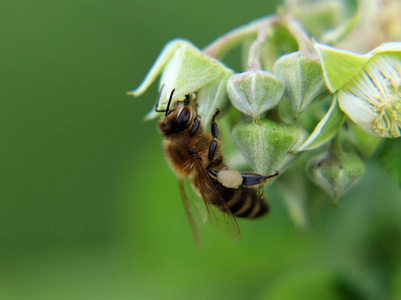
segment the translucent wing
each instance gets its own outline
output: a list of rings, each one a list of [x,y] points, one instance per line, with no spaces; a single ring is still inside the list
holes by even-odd
[[[211,223],[216,229],[218,231],[227,237],[234,241],[240,241],[240,230],[237,222],[226,202],[217,190],[213,181],[203,165],[199,157],[195,155],[194,160],[194,164],[197,171],[199,184],[200,187],[199,190],[205,203],[208,216]]]
[[[188,180],[178,179],[180,190],[181,196],[186,214],[193,234],[196,241],[200,248],[202,248],[202,244],[201,239],[199,233],[199,226],[203,225],[206,221],[207,216],[205,208],[199,196],[195,195],[195,192],[191,186],[190,182]]]

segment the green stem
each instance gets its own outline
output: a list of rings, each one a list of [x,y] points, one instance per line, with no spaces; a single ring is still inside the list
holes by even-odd
[[[335,157],[338,157],[342,155],[342,150],[340,138],[339,133],[337,133],[335,137],[332,140],[329,149],[330,153]]]
[[[250,47],[249,51],[248,60],[247,66],[249,70],[254,69],[261,69],[261,65],[260,61],[261,57],[261,49],[263,45],[266,41],[266,28],[264,27],[260,28],[258,32],[257,39],[253,41],[253,42]]]
[[[288,14],[284,16],[283,16],[281,22],[282,20],[282,25],[287,28],[287,29],[295,39],[297,42],[299,51],[307,52],[311,53],[313,52],[311,43],[310,38],[298,20],[294,19],[292,15]]]
[[[261,28],[265,28],[278,22],[279,18],[275,15],[271,15],[254,21],[250,23],[235,29],[227,33],[214,41],[209,45],[203,49],[203,52],[208,55],[215,58],[222,59],[226,53],[241,43],[244,39],[249,38],[255,38],[258,32]]]

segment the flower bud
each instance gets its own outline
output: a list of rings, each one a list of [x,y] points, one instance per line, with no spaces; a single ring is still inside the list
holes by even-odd
[[[326,86],[323,76],[320,60],[316,55],[300,52],[296,52],[283,56],[277,60],[274,66],[274,73],[283,81],[285,88],[285,95],[292,104],[294,112],[294,118],[297,118],[301,112],[307,108],[311,102],[315,100],[318,101],[330,94]]]
[[[306,131],[300,127],[292,125],[288,125],[267,120],[261,120],[259,125],[252,122],[242,122],[236,125],[233,130],[233,136],[240,150],[252,167],[254,171],[264,175],[274,174],[277,171],[282,172],[285,167],[296,155],[292,150],[303,143],[308,135]]]
[[[232,104],[240,111],[248,115],[252,116],[257,123],[260,115],[276,106],[281,99],[284,91],[283,83],[277,78],[268,72],[257,69],[253,69],[246,72],[233,75],[227,82],[227,92]]]
[[[321,155],[314,158],[307,164],[306,171],[311,180],[328,194],[335,199],[342,196],[347,191],[360,180],[364,173],[365,168],[359,157],[353,154],[342,153],[337,155],[330,153],[325,154]]]

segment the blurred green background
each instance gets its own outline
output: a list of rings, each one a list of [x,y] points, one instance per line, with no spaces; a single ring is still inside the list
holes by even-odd
[[[159,1],[19,0],[1,0],[0,5],[1,42],[0,171],[0,299],[188,299],[385,299],[401,299],[401,195],[398,185],[377,165],[370,163],[363,179],[334,209],[328,202],[318,205],[312,219],[314,227],[308,232],[299,232],[291,221],[278,191],[273,187],[268,194],[274,211],[267,217],[253,222],[239,220],[243,239],[238,245],[226,239],[207,226],[201,232],[205,249],[199,250],[193,239],[183,210],[175,177],[165,162],[155,122],[144,123],[141,119],[154,103],[157,92],[156,84],[141,98],[126,97],[125,93],[138,85],[166,42],[177,37],[187,38],[201,48],[230,29],[272,12],[280,1]]]

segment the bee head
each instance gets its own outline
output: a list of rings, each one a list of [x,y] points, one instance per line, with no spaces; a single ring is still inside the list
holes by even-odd
[[[185,100],[183,101],[178,101],[174,104],[172,108],[167,111],[165,117],[160,121],[159,126],[159,130],[166,135],[183,131],[187,129],[191,125],[193,117],[192,108],[188,106]]]
[[[190,101],[191,95],[186,95],[184,101],[177,101],[171,106],[173,96],[175,89],[173,89],[170,95],[167,105],[166,109],[158,110],[159,101],[161,93],[163,89],[164,85],[163,85],[159,93],[159,95],[155,109],[156,112],[165,112],[165,115],[159,123],[159,127],[160,131],[166,135],[182,131],[186,129],[190,126],[193,116],[192,109],[190,106]]]

